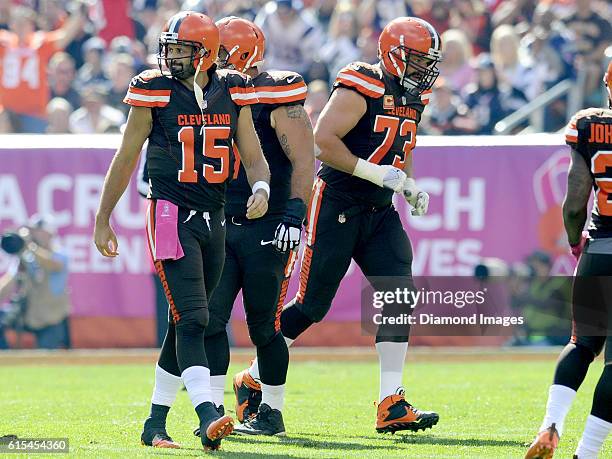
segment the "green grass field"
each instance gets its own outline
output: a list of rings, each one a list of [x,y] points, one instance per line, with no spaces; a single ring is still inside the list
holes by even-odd
[[[408,399],[418,407],[435,410],[442,416],[439,425],[425,432],[384,435],[377,434],[373,428],[375,409],[373,405],[378,389],[377,362],[292,362],[290,367],[284,416],[288,434],[287,438],[243,438],[234,435],[223,441],[223,451],[208,453],[218,457],[255,458],[274,457],[361,458],[521,458],[540,423],[555,360],[552,355],[539,361],[493,361],[409,363],[405,376]],[[71,455],[82,457],[130,457],[175,455],[204,456],[198,439],[191,432],[196,425],[196,417],[186,393],[181,392],[169,416],[169,433],[184,446],[182,450],[154,450],[138,445],[142,422],[146,416],[153,383],[153,365],[58,365],[37,366],[0,366],[0,435],[13,434],[23,437],[69,437]],[[600,360],[594,363],[566,422],[566,429],[557,458],[570,458],[577,444],[591,403],[591,394],[602,367]],[[233,394],[228,383],[225,400],[233,414]],[[601,458],[612,458],[612,445],[609,439]],[[242,368],[231,366],[230,375]]]

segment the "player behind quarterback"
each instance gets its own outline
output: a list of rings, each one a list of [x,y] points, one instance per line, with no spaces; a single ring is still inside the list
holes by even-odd
[[[560,355],[549,392],[545,415],[538,434],[526,454],[525,459],[551,459],[564,429],[564,421],[578,390],[585,378],[590,364],[604,348],[604,368],[593,395],[592,407],[581,439],[577,447],[574,458],[581,459],[596,459],[608,434],[612,429],[612,314],[610,303],[612,298],[612,204],[612,60],[604,76],[604,83],[607,88],[609,109],[591,108],[577,112],[566,127],[566,142],[571,148],[571,163],[568,176],[567,194],[563,206],[563,219],[571,251],[578,261],[573,287],[572,303],[573,327],[571,339]],[[592,189],[595,195],[588,231],[582,232],[588,217],[587,210]]]
[[[145,71],[133,79],[124,100],[131,108],[121,145],[112,162],[106,177],[96,218],[94,238],[97,249],[106,257],[118,256],[117,239],[110,225],[111,212],[126,188],[144,142],[148,139],[146,163],[150,186],[146,227],[150,252],[169,303],[169,325],[156,368],[150,415],[145,422],[141,438],[142,443],[154,447],[178,448],[166,431],[166,416],[183,382],[198,416],[204,448],[218,449],[222,438],[233,431],[232,417],[219,414],[212,400],[209,371],[204,346],[204,330],[208,323],[208,300],[219,280],[225,256],[225,217],[223,211],[226,187],[235,161],[232,149],[234,139],[242,154],[242,162],[252,187],[246,210],[246,218],[258,218],[266,213],[269,194],[269,171],[254,128],[249,105],[257,101],[250,79],[237,72],[215,69],[219,43],[219,30],[211,19],[202,14],[186,11],[171,17],[160,35],[158,59],[160,70]],[[165,64],[169,72],[160,71]]]
[[[250,338],[256,347],[260,363],[260,373],[255,380],[246,371],[237,376],[234,386],[237,397],[236,415],[243,425],[236,426],[235,431],[240,433],[280,435],[285,431],[282,415],[285,383],[289,359],[287,346],[280,330],[280,316],[301,237],[301,231],[314,176],[314,144],[312,127],[303,106],[308,89],[299,73],[287,71],[258,71],[264,59],[265,39],[263,33],[254,23],[237,17],[226,17],[217,22],[221,37],[219,66],[244,72],[251,77],[259,102],[251,107],[255,127],[271,172],[271,193],[266,216],[256,219],[245,218],[245,212],[250,190],[244,168],[240,167],[236,179],[228,187],[225,211],[227,222],[226,251],[225,263],[219,285],[210,301],[210,322],[205,334],[205,348],[209,360],[214,404],[222,405],[226,376],[230,360],[229,344],[226,329],[237,294],[241,289]],[[242,389],[245,384],[263,392],[259,411],[248,407],[255,401],[248,399],[249,391]],[[246,423],[252,414],[255,418]]]
[[[373,65],[357,62],[348,65],[337,74],[332,95],[318,120],[315,130],[315,140],[320,150],[319,159],[324,163],[315,182],[307,213],[306,244],[301,266],[299,291],[296,298],[281,313],[281,332],[290,343],[313,324],[322,320],[330,308],[340,283],[353,258],[371,283],[376,279],[393,277],[401,288],[413,288],[411,243],[392,204],[393,193],[401,193],[411,206],[413,215],[423,215],[427,212],[429,196],[419,190],[412,176],[412,151],[415,146],[417,127],[438,73],[437,65],[441,58],[441,44],[439,35],[429,23],[416,17],[402,17],[394,20],[385,27],[379,38],[379,63]],[[380,388],[376,428],[377,432],[416,431],[432,427],[438,422],[439,414],[418,410],[405,400],[402,384],[402,376],[409,335],[407,326],[399,336],[387,327],[379,327],[376,338],[376,344],[380,365]],[[256,359],[248,372],[253,376],[258,374],[258,363]]]

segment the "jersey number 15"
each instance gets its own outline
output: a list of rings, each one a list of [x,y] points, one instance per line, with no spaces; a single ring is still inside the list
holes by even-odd
[[[221,164],[219,171],[212,165],[208,164],[204,164],[202,173],[205,179],[209,183],[223,183],[229,177],[230,150],[228,146],[215,144],[217,140],[228,140],[230,135],[230,127],[203,127],[203,149],[202,154],[210,158],[219,159]],[[181,144],[182,150],[182,166],[178,173],[178,181],[184,183],[198,183],[198,173],[195,169],[195,140],[193,127],[182,127],[178,134],[178,139]]]

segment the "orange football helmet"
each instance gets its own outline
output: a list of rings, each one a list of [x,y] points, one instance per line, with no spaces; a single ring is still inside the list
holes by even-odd
[[[228,68],[243,72],[253,67],[262,62],[265,48],[265,38],[263,32],[257,25],[250,21],[233,16],[229,16],[218,20],[216,24],[220,32],[220,37],[219,66],[223,68]]]
[[[207,15],[191,11],[184,11],[174,15],[169,19],[161,33],[159,40],[158,65],[162,69],[162,61],[173,76],[181,79],[185,79],[195,74],[196,70],[207,71],[216,61],[218,54],[220,38],[218,29],[213,21]],[[190,55],[179,56],[168,58],[168,45],[182,45],[190,47],[191,51]],[[186,58],[190,58],[190,64],[185,68],[179,61]]]
[[[608,96],[608,100],[609,108],[612,109],[612,59],[611,59],[608,64],[606,71],[604,75],[603,81],[607,89]]]
[[[398,78],[401,85],[411,94],[417,96],[432,87],[439,74],[437,65],[441,60],[441,40],[439,35],[432,25],[421,19],[414,17],[401,17],[393,20],[384,28],[379,38],[379,45],[378,52],[383,68],[392,75]]]

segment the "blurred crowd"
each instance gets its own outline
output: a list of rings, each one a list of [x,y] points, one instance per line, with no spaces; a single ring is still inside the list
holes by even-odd
[[[265,67],[301,72],[309,84],[308,111],[314,122],[325,103],[336,74],[345,64],[357,60],[373,63],[377,61],[377,37],[384,25],[395,17],[410,15],[418,16],[432,23],[442,36],[444,61],[422,127],[423,132],[431,134],[491,134],[496,123],[563,80],[580,80],[582,106],[602,106],[603,100],[601,81],[606,49],[612,44],[612,2],[600,0],[280,0],[267,2],[259,0],[0,0],[0,132],[98,133],[117,132],[125,121],[128,108],[122,101],[132,76],[145,69],[157,66],[158,36],[166,20],[181,9],[200,11],[216,19],[232,14],[253,20],[261,26],[266,36]],[[562,98],[546,107],[544,131],[556,131],[566,123],[566,100]]]

